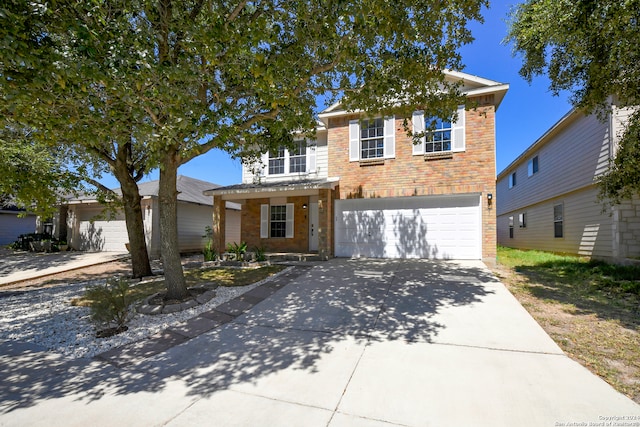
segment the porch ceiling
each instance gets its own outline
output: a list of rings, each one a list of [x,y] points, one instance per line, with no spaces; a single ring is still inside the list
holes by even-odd
[[[270,197],[299,196],[316,195],[320,189],[333,189],[339,184],[339,178],[329,178],[327,179],[290,181],[280,182],[271,182],[256,184],[239,184],[207,190],[203,193],[208,196],[220,197],[224,200],[239,200]]]

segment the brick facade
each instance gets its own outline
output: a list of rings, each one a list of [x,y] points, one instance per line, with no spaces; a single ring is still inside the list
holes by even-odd
[[[340,176],[340,189],[335,198],[340,199],[353,198],[392,197],[478,193],[482,195],[482,233],[483,259],[488,262],[495,262],[496,252],[496,218],[494,205],[488,207],[487,194],[495,195],[495,109],[492,96],[476,100],[480,105],[474,110],[465,111],[465,151],[452,153],[452,158],[425,160],[424,155],[412,155],[412,141],[405,132],[402,118],[396,118],[395,159],[386,159],[379,164],[365,166],[358,162],[349,162],[349,121],[358,118],[357,114],[329,119],[328,134],[329,164],[329,176]]]
[[[270,198],[248,199],[241,209],[241,238],[247,245],[250,250],[256,247],[261,247],[265,248],[267,252],[290,252],[307,253],[309,250],[309,230],[308,209],[302,208],[305,203],[308,207],[310,202],[308,196],[300,196],[296,197],[286,197],[286,203],[294,203],[294,238],[268,238],[264,239],[260,237],[261,211],[261,205],[266,204],[270,204]]]

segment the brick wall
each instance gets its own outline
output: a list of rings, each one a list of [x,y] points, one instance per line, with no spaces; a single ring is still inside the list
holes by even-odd
[[[476,110],[465,111],[465,132],[466,150],[462,152],[452,153],[452,158],[426,161],[423,155],[412,155],[412,142],[403,129],[403,119],[396,117],[395,123],[396,135],[394,159],[385,159],[383,164],[367,166],[361,166],[359,162],[349,162],[349,120],[357,119],[357,115],[341,117],[330,119],[328,128],[329,176],[340,176],[340,189],[335,198],[343,199],[353,197],[389,197],[481,193],[483,206],[483,257],[487,262],[495,261],[496,251],[496,225],[495,204],[489,208],[486,195],[490,193],[495,197],[495,109],[492,98],[475,99],[479,105]]]
[[[249,251],[256,247],[264,247],[267,252],[293,252],[306,253],[309,249],[309,232],[308,209],[303,209],[303,204],[309,205],[309,197],[305,196],[299,197],[286,197],[286,203],[294,203],[294,238],[270,238],[264,239],[260,238],[260,217],[261,205],[270,203],[269,198],[252,199],[248,199],[242,208],[241,213],[242,217],[241,222],[241,239],[248,244]]]

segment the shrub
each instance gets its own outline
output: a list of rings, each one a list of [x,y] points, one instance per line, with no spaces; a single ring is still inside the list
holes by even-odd
[[[242,260],[243,256],[246,252],[247,248],[247,244],[246,242],[242,242],[239,244],[235,242],[233,243],[229,243],[227,246],[227,251],[235,254],[235,260],[239,261]]]
[[[130,294],[129,282],[123,278],[113,278],[108,280],[105,285],[97,285],[86,289],[85,294],[85,299],[87,299],[91,312],[91,319],[98,329],[97,336],[109,336],[126,330],[126,324],[131,318],[133,311],[129,309],[132,301]],[[111,331],[111,334],[104,332]]]
[[[217,257],[217,252],[214,245],[213,240],[213,230],[211,226],[205,226],[205,235],[201,237],[208,239],[203,250],[204,261],[215,261]]]
[[[255,253],[256,261],[260,262],[265,261],[266,261],[266,250],[264,246],[260,246],[262,247],[255,247],[254,251]]]
[[[213,241],[209,240],[206,244],[203,250],[204,260],[205,261],[215,261],[217,257],[217,253],[213,245]]]

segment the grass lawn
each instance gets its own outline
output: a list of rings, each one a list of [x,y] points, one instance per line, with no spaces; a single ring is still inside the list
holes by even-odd
[[[258,282],[282,270],[287,267],[280,265],[272,265],[258,268],[244,269],[221,267],[216,267],[205,269],[196,268],[184,270],[187,287],[201,286],[210,289],[214,289],[220,286],[244,286]],[[148,296],[166,290],[164,280],[160,279],[138,284],[133,281],[130,296],[134,302],[141,301]],[[86,306],[89,302],[84,296],[72,300],[72,305]]]
[[[513,294],[563,350],[568,355],[601,377],[619,391],[640,403],[640,266],[618,266],[571,256],[565,256],[539,251],[526,251],[499,247],[496,273]]]

